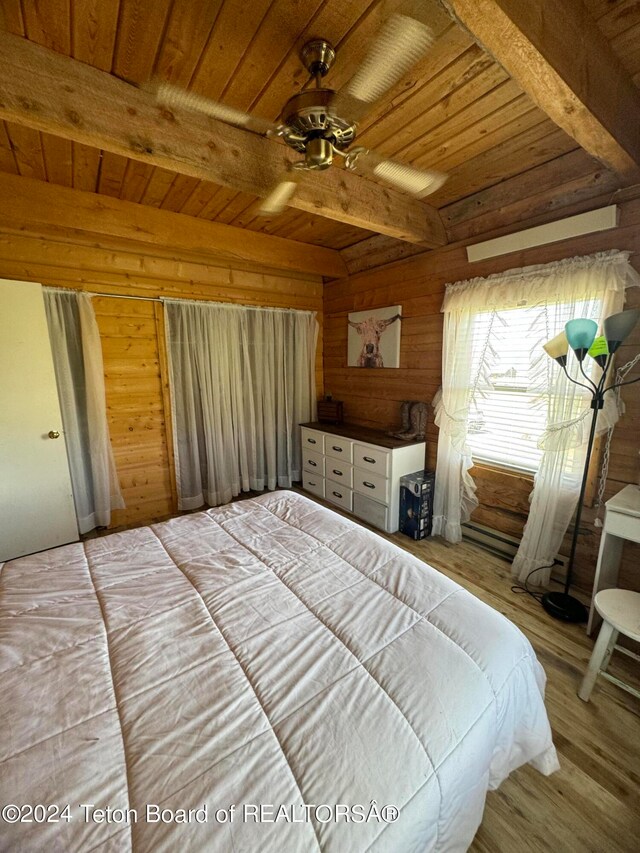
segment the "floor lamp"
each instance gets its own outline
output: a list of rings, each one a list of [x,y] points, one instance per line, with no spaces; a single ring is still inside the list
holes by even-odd
[[[603,324],[603,335],[597,337],[597,322],[587,319],[575,319],[568,322],[564,331],[545,344],[544,349],[562,368],[568,380],[587,389],[592,394],[591,407],[593,411],[581,485],[575,519],[569,560],[563,592],[549,592],[544,594],[541,600],[542,606],[552,617],[569,622],[586,622],[588,617],[587,609],[581,602],[569,593],[573,572],[581,517],[588,476],[589,465],[594,441],[598,413],[603,407],[606,393],[623,385],[632,384],[640,379],[606,385],[607,376],[611,367],[613,355],[632,330],[640,317],[640,309],[631,309],[608,317]],[[579,364],[580,372],[588,384],[573,379],[566,369],[569,348],[573,350]],[[584,370],[583,363],[587,355],[593,358],[603,371],[597,384],[593,382]]]

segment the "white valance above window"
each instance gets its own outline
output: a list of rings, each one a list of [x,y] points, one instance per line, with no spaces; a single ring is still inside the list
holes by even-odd
[[[551,302],[576,302],[580,300],[593,298],[594,294],[602,295],[609,290],[622,295],[627,287],[640,284],[640,275],[629,263],[630,252],[614,250],[586,256],[578,256],[546,264],[517,268],[485,277],[479,277],[447,285],[441,312],[499,310],[527,305],[540,305]]]

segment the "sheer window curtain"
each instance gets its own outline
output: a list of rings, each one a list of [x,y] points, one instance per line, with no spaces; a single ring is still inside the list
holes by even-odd
[[[453,543],[460,542],[462,537],[461,523],[469,520],[472,512],[478,506],[475,483],[469,473],[473,462],[467,442],[469,412],[474,390],[472,345],[474,313],[464,300],[456,300],[450,305],[448,285],[445,307],[442,363],[443,383],[433,401],[436,424],[439,428],[432,532]]]
[[[217,303],[164,300],[169,364],[179,509],[188,510],[207,504],[213,506],[227,502],[242,491],[288,487],[301,477],[301,453],[299,423],[315,419],[316,413],[315,363],[318,327],[314,312],[256,308]]]
[[[475,486],[468,472],[473,462],[467,444],[469,414],[478,393],[479,378],[489,376],[500,340],[500,326],[508,320],[508,310],[520,307],[535,308],[527,346],[530,353],[530,387],[537,389],[538,405],[546,408],[546,431],[541,440],[542,459],[534,481],[529,517],[513,567],[514,574],[524,578],[533,569],[541,569],[534,582],[547,584],[551,569],[540,568],[551,563],[562,541],[577,501],[589,427],[590,397],[566,380],[563,373],[540,347],[563,329],[567,317],[587,316],[599,321],[623,308],[625,287],[640,283],[640,278],[628,262],[629,253],[614,251],[510,271],[447,286],[444,302],[443,386],[434,399],[436,422],[440,428],[434,503],[434,531],[453,542],[461,541],[461,523],[466,522],[477,505]],[[599,416],[599,432],[611,426],[618,418],[613,399]],[[475,316],[489,312],[490,318],[485,335],[480,341],[473,334]]]
[[[56,288],[43,288],[44,298],[71,478],[76,514],[80,533],[85,533],[97,527],[109,526],[112,510],[125,506],[119,486],[109,435],[106,413],[105,390],[101,343],[90,296],[82,292],[67,291]]]

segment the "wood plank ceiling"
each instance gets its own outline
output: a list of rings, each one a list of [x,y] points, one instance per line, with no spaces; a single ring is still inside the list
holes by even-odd
[[[183,0],[0,0],[4,29],[138,85],[157,77],[268,119],[276,119],[282,104],[304,84],[306,74],[298,59],[299,48],[311,37],[325,36],[338,47],[338,61],[327,82],[336,89],[352,75],[383,20],[399,3],[387,0]],[[497,63],[433,1],[433,19],[439,35],[434,49],[380,101],[359,127],[358,142],[419,167],[436,168],[450,173],[449,182],[427,200],[440,210],[452,240],[462,237],[456,226],[467,199],[515,177],[531,175],[531,185],[537,185],[537,169],[545,165],[547,175],[553,175],[553,162],[558,162],[556,182],[586,179],[598,170],[598,188],[613,189],[620,185],[610,173],[602,178],[603,169],[541,111]],[[369,245],[370,232],[292,209],[269,220],[256,214],[256,197],[3,121],[0,125],[0,170],[223,223],[350,252],[354,258]],[[636,0],[585,0],[585,5],[636,84],[640,85],[640,2]]]

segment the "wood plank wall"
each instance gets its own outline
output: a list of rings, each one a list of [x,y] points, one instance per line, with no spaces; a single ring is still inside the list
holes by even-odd
[[[640,199],[621,204],[620,227],[612,231],[594,234],[469,265],[463,246],[448,247],[332,282],[325,286],[325,339],[324,378],[326,391],[344,402],[346,420],[376,428],[389,429],[399,426],[399,402],[408,399],[431,401],[441,382],[442,318],[440,311],[446,283],[494,273],[513,268],[616,248],[633,252],[631,263],[640,270]],[[351,312],[401,303],[403,312],[400,368],[372,372],[346,366],[347,338],[347,314]],[[477,485],[480,504],[472,518],[493,528],[520,537],[527,517],[532,478],[476,465],[472,472]],[[637,483],[640,475],[639,441],[640,427],[640,383],[626,389],[623,396],[627,411],[615,430],[605,497],[609,498],[629,482]],[[582,516],[589,534],[581,537],[575,577],[577,584],[587,591],[591,588],[599,543],[599,530],[589,523],[595,512],[589,510]],[[640,573],[637,568],[640,546],[626,545],[621,583],[640,590]],[[640,350],[640,327],[621,349],[617,363],[621,366]],[[427,465],[435,467],[438,431],[431,417],[427,434]],[[627,308],[640,306],[640,287],[628,291]]]
[[[75,242],[73,237],[40,237],[0,232],[0,278],[36,281],[48,285],[83,289],[98,294],[111,293],[147,297],[141,301],[95,296],[94,305],[102,343],[109,424],[119,478],[127,509],[113,512],[112,527],[135,526],[166,518],[177,510],[172,472],[173,463],[170,416],[166,387],[165,348],[161,306],[148,297],[165,296],[315,310],[322,325],[322,282],[319,276],[246,268],[231,268],[218,261],[152,254],[147,246],[103,242],[99,245]],[[322,391],[322,332],[317,355],[316,379],[319,395]]]

